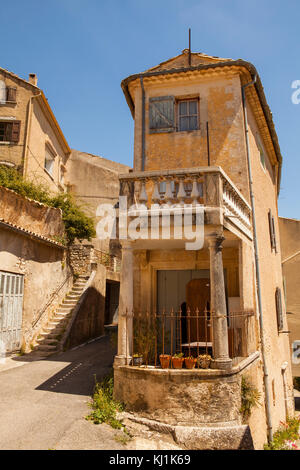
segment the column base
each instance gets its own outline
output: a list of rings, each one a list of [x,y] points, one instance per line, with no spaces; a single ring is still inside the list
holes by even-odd
[[[127,356],[127,357],[124,355],[118,355],[114,357],[114,367],[118,367],[126,365],[130,365],[132,359],[131,356]]]
[[[213,359],[211,362],[211,368],[216,369],[224,370],[228,370],[232,369],[232,359],[228,358],[228,359],[223,358],[225,359]]]

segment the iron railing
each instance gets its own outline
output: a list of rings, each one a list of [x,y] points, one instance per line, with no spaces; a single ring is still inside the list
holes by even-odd
[[[197,309],[193,310],[188,309],[176,311],[172,309],[168,312],[164,311],[160,313],[140,312],[125,312],[126,322],[126,343],[130,350],[126,354],[126,358],[130,357],[128,365],[138,365],[167,368],[162,363],[162,356],[166,358],[170,368],[174,368],[174,357],[181,360],[182,364],[186,363],[185,358],[194,358],[194,368],[203,367],[203,361],[213,359],[214,355],[213,346],[213,334],[215,318],[214,313],[208,310],[201,311]],[[247,340],[250,335],[251,319],[254,315],[254,311],[241,311],[239,312],[231,312],[226,316],[228,327],[228,345],[230,358],[235,359],[247,356]],[[132,334],[128,333],[132,329]]]
[[[96,261],[105,266],[111,271],[116,272],[120,272],[121,268],[121,261],[119,257],[114,256],[107,252],[97,249],[94,248],[94,257]]]

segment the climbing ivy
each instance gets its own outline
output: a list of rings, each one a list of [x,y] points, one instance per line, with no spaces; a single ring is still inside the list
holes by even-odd
[[[73,243],[75,239],[81,240],[85,239],[90,240],[95,236],[95,232],[93,220],[84,213],[81,208],[77,205],[73,195],[70,193],[63,193],[51,194],[47,187],[46,187],[41,184],[37,184],[23,178],[23,177],[16,169],[8,167],[4,165],[0,165],[0,185],[12,190],[21,195],[42,203],[51,207],[62,209],[62,218],[65,226],[65,230],[68,244]]]

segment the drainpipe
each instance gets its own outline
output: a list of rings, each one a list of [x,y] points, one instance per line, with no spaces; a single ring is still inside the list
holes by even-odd
[[[265,351],[265,341],[263,317],[262,304],[261,286],[259,262],[256,224],[255,209],[255,205],[253,189],[252,168],[251,164],[249,140],[249,134],[247,114],[246,99],[245,90],[246,88],[255,84],[257,79],[257,75],[255,75],[254,80],[242,86],[242,98],[244,118],[246,143],[247,156],[249,179],[249,185],[251,204],[252,211],[253,231],[254,250],[255,258],[256,275],[257,293],[259,316],[260,329],[261,349],[263,365],[264,375],[265,402],[268,434],[268,439],[270,443],[273,439],[273,431],[270,401],[270,392],[268,380],[268,370]]]
[[[141,170],[144,171],[145,169],[145,92],[143,80],[143,77],[140,76],[140,80],[142,92],[142,166]]]

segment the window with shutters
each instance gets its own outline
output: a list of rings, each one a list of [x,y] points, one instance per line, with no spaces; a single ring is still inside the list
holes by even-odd
[[[266,162],[265,153],[263,147],[263,146],[259,137],[258,135],[257,137],[257,146],[260,156],[260,162],[264,170],[266,169]]]
[[[173,132],[175,129],[175,117],[174,108],[175,102],[174,97],[170,96],[165,96],[161,97],[149,98],[149,127],[150,133],[167,132]]]
[[[0,104],[4,105],[8,103],[16,103],[16,95],[17,91],[16,87],[12,87],[12,86],[7,87],[4,81],[2,80],[0,80]]]
[[[283,311],[282,300],[281,289],[278,287],[276,290],[275,295],[276,309],[277,319],[278,331],[284,330],[283,329]]]
[[[21,122],[19,121],[0,121],[0,142],[4,142],[17,143],[19,142],[20,134],[20,128]]]
[[[272,252],[274,249],[275,253],[277,253],[277,245],[275,227],[275,220],[273,215],[272,214],[271,210],[269,210],[268,214],[269,228],[270,240]]]
[[[52,176],[53,176],[54,164],[55,159],[55,155],[51,152],[50,148],[46,145],[45,151],[45,155],[44,166],[45,170]]]
[[[191,131],[199,129],[199,99],[190,99],[188,100],[179,100],[177,103],[178,128],[178,131]]]

